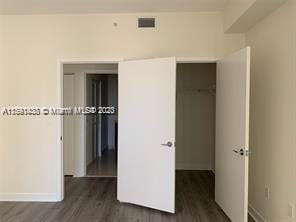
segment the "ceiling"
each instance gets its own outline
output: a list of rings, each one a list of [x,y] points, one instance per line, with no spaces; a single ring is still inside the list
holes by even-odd
[[[227,0],[0,0],[0,14],[53,14],[98,13],[124,13],[147,12],[203,12],[220,11],[224,9]]]

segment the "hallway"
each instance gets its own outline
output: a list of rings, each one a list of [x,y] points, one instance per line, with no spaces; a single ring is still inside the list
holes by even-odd
[[[101,157],[99,157],[88,165],[87,168],[87,176],[102,177],[116,177],[117,175],[117,168],[116,153],[115,149],[109,149],[105,151],[104,152]]]

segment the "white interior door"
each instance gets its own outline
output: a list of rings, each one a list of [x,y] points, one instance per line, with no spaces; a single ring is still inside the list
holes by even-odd
[[[176,73],[176,58],[162,58],[155,59],[119,62],[119,117],[118,128],[119,132],[118,137],[118,200],[122,202],[126,202],[160,210],[173,213],[175,212],[175,148],[174,144],[175,138],[175,119]]]
[[[64,166],[63,165],[64,170],[64,175],[73,175],[74,173],[74,120],[72,115],[66,115],[64,116],[63,117],[63,147],[64,151],[63,155],[64,161],[63,160]],[[73,107],[74,103],[74,75],[68,74],[70,75],[64,75],[63,86],[63,103],[64,107]]]
[[[218,62],[217,67],[216,116],[216,147],[215,192],[215,198],[217,202],[233,222],[247,222],[248,210],[248,160],[249,138],[249,108],[250,74],[250,48],[248,47]]]

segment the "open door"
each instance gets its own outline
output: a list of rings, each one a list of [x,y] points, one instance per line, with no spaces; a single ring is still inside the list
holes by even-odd
[[[159,59],[153,59],[133,61],[125,61],[119,63],[119,100],[118,104],[119,108],[118,137],[118,201],[125,202],[173,213],[175,212],[175,119],[176,81],[176,58],[161,58]]]
[[[249,104],[250,82],[250,48],[248,47],[218,62],[217,66],[216,117],[216,148],[215,191],[215,198],[217,202],[232,221],[239,222],[248,222],[248,180],[249,128]]]

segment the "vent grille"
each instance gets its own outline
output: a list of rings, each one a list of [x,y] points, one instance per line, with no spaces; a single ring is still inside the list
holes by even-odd
[[[155,18],[138,18],[138,27],[141,28],[155,28]]]

